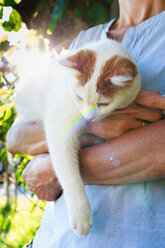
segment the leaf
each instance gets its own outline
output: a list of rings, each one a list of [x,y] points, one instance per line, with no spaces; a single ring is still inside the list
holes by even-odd
[[[47,34],[50,35],[52,34],[55,28],[57,21],[57,19],[52,19],[49,24],[49,27],[47,31]]]
[[[12,7],[17,3],[13,0],[0,0],[0,5],[5,6],[12,6]]]
[[[3,120],[6,113],[6,110],[3,110],[5,111],[1,113],[0,118],[0,128],[3,124]]]
[[[0,7],[0,19],[4,18],[3,17],[3,9],[4,8]]]
[[[7,149],[5,148],[3,148],[0,153],[0,161],[3,161],[7,154]]]
[[[12,107],[8,109],[5,114],[3,121],[6,121],[11,118],[12,112]]]
[[[50,35],[52,34],[56,26],[58,19],[62,16],[64,9],[64,0],[57,0],[52,12],[52,19],[49,24],[49,27],[47,31],[47,34]]]
[[[45,2],[45,0],[40,0],[39,6],[38,6],[37,10],[38,12],[42,10],[44,6]]]
[[[23,0],[14,0],[16,4],[18,4]]]
[[[64,8],[64,0],[57,0],[54,8],[52,14],[53,19],[57,19],[62,16]]]
[[[3,29],[6,31],[19,31],[19,30],[22,26],[22,19],[19,13],[14,9],[11,13],[10,16],[9,21],[5,21],[2,25]]]
[[[98,3],[99,4],[95,4],[89,9],[88,14],[88,18],[89,22],[93,25],[97,25],[101,23],[104,23],[105,22],[106,14],[107,10],[106,9],[103,5]]]
[[[0,0],[0,5],[3,6],[11,6],[12,7],[17,4],[21,2],[21,0]]]
[[[10,112],[14,105],[14,102],[10,102],[12,103],[6,103],[0,106],[0,117],[2,117],[3,115],[4,120],[7,120],[10,114],[11,117],[11,112]],[[4,117],[4,113],[5,111],[5,115]]]
[[[0,72],[0,84],[2,81],[2,72]],[[1,91],[0,94],[1,96]]]
[[[112,4],[113,0],[106,0],[106,2],[110,4],[111,2]]]
[[[5,40],[5,41],[0,42],[0,57],[7,49],[8,51],[9,45],[9,41]]]

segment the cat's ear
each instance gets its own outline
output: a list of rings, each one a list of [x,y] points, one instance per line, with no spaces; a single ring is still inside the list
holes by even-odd
[[[58,63],[65,67],[70,68],[77,70],[81,69],[79,67],[78,59],[79,55],[80,54],[75,53],[77,54],[64,58],[62,58],[62,59],[58,61]]]
[[[102,71],[102,74],[106,75],[110,80],[111,83],[115,85],[123,87],[133,82],[134,79],[138,72],[137,69],[136,65],[129,59],[121,56],[120,55],[116,55],[108,60],[105,64],[105,65]]]
[[[93,52],[89,50],[79,50],[78,52],[73,55],[67,57],[58,61],[59,63],[65,67],[74,69],[78,71],[83,73],[86,67],[87,68],[89,65],[89,63],[95,63],[95,57],[94,52]]]
[[[125,84],[129,84],[134,79],[133,76],[129,75],[127,75],[123,76],[125,75],[121,76],[123,75],[119,76],[115,75],[109,79],[111,80],[111,81],[114,85],[121,86],[121,87],[127,85]]]

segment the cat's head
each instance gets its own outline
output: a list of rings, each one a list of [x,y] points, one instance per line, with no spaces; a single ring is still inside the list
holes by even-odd
[[[60,61],[62,65],[75,71],[76,79],[73,84],[69,86],[70,88],[73,99],[77,106],[80,113],[88,120],[96,121],[106,117],[113,111],[119,108],[123,108],[129,105],[136,97],[140,89],[140,77],[137,68],[133,59],[126,49],[125,49],[117,42],[109,39],[102,41],[89,43],[71,55]]]

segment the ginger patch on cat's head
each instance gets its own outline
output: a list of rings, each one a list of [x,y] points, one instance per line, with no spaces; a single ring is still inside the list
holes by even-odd
[[[108,60],[106,62],[102,68],[101,71],[100,75],[98,79],[96,88],[98,93],[103,95],[105,97],[113,97],[114,94],[119,90],[130,86],[133,80],[137,74],[138,72],[135,64],[130,60],[121,56],[117,55],[115,56],[114,56]]]
[[[84,49],[82,49],[75,54],[59,62],[61,64],[66,67],[74,69],[78,71],[77,77],[81,86],[83,86],[88,82],[92,75],[95,67],[96,60],[96,56],[95,52],[90,50]]]

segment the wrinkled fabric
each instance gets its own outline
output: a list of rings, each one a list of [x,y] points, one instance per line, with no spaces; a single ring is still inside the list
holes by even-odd
[[[55,202],[48,202],[43,217],[41,226],[37,232],[33,244],[33,248],[165,248],[165,180],[157,180],[149,182],[124,185],[111,185],[107,186],[93,185],[89,185],[85,187],[92,208],[92,212],[94,219],[94,224],[89,234],[85,237],[77,237],[68,225],[68,215],[63,195]],[[165,94],[165,10],[142,23],[127,30],[124,36],[122,43],[130,52],[138,65],[142,80],[142,89],[150,91],[159,90],[161,94]],[[76,40],[74,40],[70,48],[75,49],[88,42],[103,39],[107,39],[107,33],[109,28],[115,21],[115,19],[108,23],[94,27],[86,31],[81,32]]]

